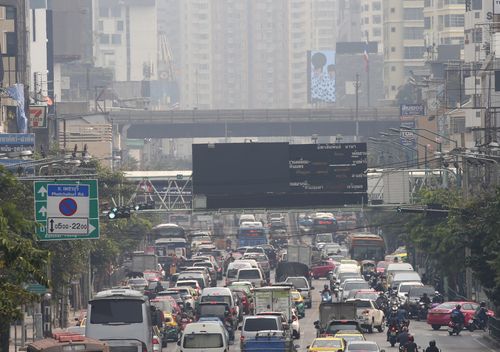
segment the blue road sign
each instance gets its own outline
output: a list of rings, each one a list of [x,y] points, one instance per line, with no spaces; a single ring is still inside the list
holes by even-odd
[[[11,133],[5,134],[0,134],[0,152],[13,152],[30,151],[34,151],[35,143],[35,134]]]
[[[48,197],[89,197],[89,185],[61,185],[53,184],[48,186],[47,191]]]
[[[72,198],[65,198],[60,201],[59,206],[60,213],[66,216],[71,216],[75,214],[78,208],[76,201]]]

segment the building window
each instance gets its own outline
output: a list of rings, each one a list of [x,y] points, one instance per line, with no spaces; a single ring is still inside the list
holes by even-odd
[[[116,23],[116,27],[117,31],[123,31],[124,29],[124,22],[122,21],[117,21]]]
[[[404,50],[404,59],[422,59],[425,52],[425,47],[405,47]]]
[[[11,6],[6,6],[5,9],[6,13],[6,17],[4,17],[8,20],[14,20],[16,17],[16,8]]]
[[[380,24],[381,22],[381,16],[379,15],[374,15],[373,18],[373,24]]]
[[[366,24],[369,24],[369,17],[366,17],[364,20],[365,25]]]
[[[471,10],[482,10],[482,0],[471,0]]]
[[[109,34],[100,34],[99,36],[99,40],[100,44],[109,44],[110,42],[110,38]]]
[[[465,4],[465,0],[445,0],[445,5],[452,5],[456,4],[461,5]]]
[[[391,27],[391,32],[394,33],[396,32],[396,28],[395,27]]]
[[[374,28],[373,31],[373,35],[374,37],[378,37],[382,35],[381,30],[380,28]]]
[[[404,11],[404,20],[423,20],[424,18],[423,13],[423,9],[421,8],[405,8]]]
[[[432,18],[430,17],[424,17],[424,28],[427,29],[431,29],[431,24]]]
[[[101,20],[99,21],[98,22],[98,30],[102,32],[104,29],[104,24],[102,20]]]
[[[425,0],[424,2],[424,6],[427,7],[431,7],[432,5],[432,0]]]
[[[391,47],[391,52],[395,52],[396,51],[395,47]]]
[[[372,10],[376,11],[380,11],[381,9],[381,2],[377,1],[376,1],[372,3]]]
[[[13,32],[5,32],[6,48],[6,52],[7,56],[16,56],[17,54],[17,33]]]
[[[395,13],[395,8],[391,8],[390,11],[391,13]]]
[[[99,16],[102,17],[109,17],[109,8],[101,7],[99,9]]]
[[[482,28],[476,28],[476,29],[472,31],[473,35],[473,43],[481,43],[482,41]]]
[[[447,27],[464,27],[464,16],[462,13],[461,15],[457,14],[452,14],[448,15],[445,15],[444,20],[444,26]]]
[[[112,43],[113,44],[117,45],[121,44],[121,34],[113,34],[111,39]]]
[[[396,71],[396,67],[395,66],[391,66],[391,71],[394,72]]]
[[[404,39],[413,40],[418,40],[423,39],[423,28],[417,27],[405,27],[404,30]]]
[[[112,7],[111,10],[111,17],[121,17],[121,7]]]
[[[396,86],[392,85],[391,88],[392,91],[395,91],[396,90]]]

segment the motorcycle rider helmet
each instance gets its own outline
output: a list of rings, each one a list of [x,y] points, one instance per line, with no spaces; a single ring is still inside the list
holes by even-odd
[[[431,347],[435,347],[436,345],[436,341],[435,340],[431,340],[429,343],[430,348]]]
[[[461,305],[459,304],[457,304],[456,307],[457,310],[460,310],[461,309]]]
[[[330,289],[329,288],[329,287],[326,283],[324,286],[325,291],[326,290]]]
[[[486,307],[486,302],[482,301],[480,303],[480,307]]]
[[[412,342],[414,342],[414,336],[410,335],[409,337],[409,341]]]

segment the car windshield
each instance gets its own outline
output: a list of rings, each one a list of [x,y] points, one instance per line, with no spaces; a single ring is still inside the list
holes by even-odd
[[[158,296],[167,296],[171,297],[176,300],[182,299],[181,298],[181,294],[178,292],[161,292],[156,295]]]
[[[379,294],[375,292],[359,292],[359,291],[355,293],[354,298],[359,299],[366,299],[375,300],[378,298]]]
[[[371,308],[371,305],[369,301],[356,301],[355,306],[356,304],[356,308]]]
[[[347,282],[345,285],[344,290],[365,289],[368,289],[369,287],[369,286],[367,282],[358,281],[360,282]]]
[[[251,270],[240,270],[238,273],[238,279],[260,279],[260,273],[258,269],[253,269]]]
[[[330,234],[320,234],[316,235],[316,241],[319,242],[328,243],[333,242],[332,235]]]
[[[209,305],[200,305],[199,308],[199,315],[204,317],[211,316],[224,317],[225,314],[227,310],[227,306],[223,305],[207,304]]]
[[[346,323],[348,324],[333,324],[328,326],[327,331],[328,332],[330,333],[345,330],[358,330],[358,326],[354,324],[350,324]]]
[[[171,313],[173,309],[171,302],[167,300],[160,300],[156,301],[151,301],[151,304],[157,308],[162,311],[170,312]]]
[[[132,279],[128,280],[128,284],[131,285],[142,285],[146,286],[147,285],[147,281],[146,280],[141,278],[142,279]]]
[[[185,348],[195,348],[204,350],[210,348],[223,348],[223,338],[222,334],[218,333],[212,333],[214,334],[206,333],[200,333],[196,334],[185,334],[183,346]]]
[[[349,344],[349,351],[372,352],[371,351],[375,352],[379,351],[378,345],[370,343],[357,343],[355,344]]]
[[[361,335],[341,335],[337,337],[343,338],[346,342],[357,341],[363,341],[365,340],[363,336]]]
[[[328,339],[316,339],[313,343],[311,347],[324,348],[342,348],[342,344],[340,340]]]
[[[454,309],[458,303],[450,302],[446,302],[448,303],[444,303],[436,307],[438,309]]]
[[[277,320],[273,318],[256,318],[254,319],[247,319],[244,324],[244,331],[254,332],[258,331],[267,330],[279,330],[277,324]]]
[[[425,293],[430,297],[434,296],[435,294],[435,290],[434,288],[422,287],[411,287],[409,291],[409,296],[412,297],[420,297]]]
[[[119,299],[115,300],[109,299],[105,299],[101,300],[96,300],[91,302],[90,319],[92,324],[102,324],[123,323],[130,324],[143,322],[142,307],[143,302],[139,300],[135,300]]]
[[[197,282],[191,281],[180,281],[180,282],[178,281],[179,286],[188,286],[192,288],[196,288],[198,287]]]
[[[215,295],[212,295],[208,296],[204,296],[201,298],[201,302],[217,302],[222,303],[231,304],[231,300],[229,296]]]
[[[293,284],[293,286],[300,289],[307,288],[308,288],[308,284],[306,279],[304,278],[287,278],[285,282]]]
[[[414,285],[401,285],[399,291],[401,293],[408,293],[411,288],[416,286],[420,286],[416,284]]]

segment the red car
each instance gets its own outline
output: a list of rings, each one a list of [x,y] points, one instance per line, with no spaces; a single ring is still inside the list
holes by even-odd
[[[479,304],[475,302],[465,301],[454,301],[450,302],[446,302],[436,307],[429,310],[427,317],[427,323],[432,326],[433,330],[439,330],[441,326],[447,326],[450,321],[450,317],[451,311],[455,308],[458,303],[462,306],[461,310],[465,317],[465,327],[467,327],[470,321],[473,317],[475,313],[479,306]],[[494,312],[488,309],[488,315],[494,316]]]
[[[334,262],[331,260],[322,260],[320,264],[311,267],[311,275],[315,278],[313,279],[317,279],[321,277],[328,277],[329,272],[334,270],[335,266]]]

